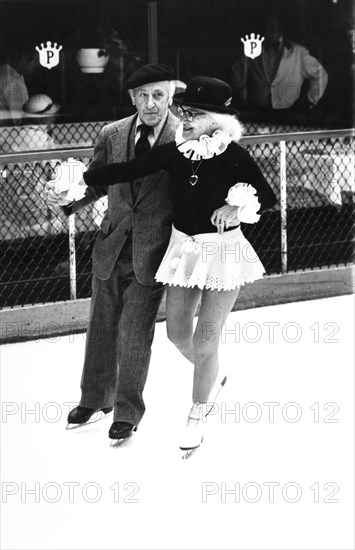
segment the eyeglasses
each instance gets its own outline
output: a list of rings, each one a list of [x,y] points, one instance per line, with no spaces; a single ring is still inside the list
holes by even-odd
[[[184,108],[180,106],[178,106],[178,114],[181,119],[184,119],[190,122],[195,119],[195,118],[201,116],[203,116],[207,113],[201,112],[194,112]]]

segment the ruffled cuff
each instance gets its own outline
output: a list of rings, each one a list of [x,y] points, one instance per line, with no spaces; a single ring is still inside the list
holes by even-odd
[[[258,222],[260,218],[260,215],[256,212],[260,209],[260,205],[256,208],[252,206],[243,205],[245,206],[240,206],[238,209],[237,216],[240,221],[240,222],[244,223],[253,224]]]
[[[228,204],[239,207],[237,215],[240,221],[244,223],[248,223],[252,224],[258,222],[260,218],[260,214],[257,214],[260,208],[260,204],[256,195],[256,189],[248,183],[240,182],[230,188],[226,199],[225,199]]]

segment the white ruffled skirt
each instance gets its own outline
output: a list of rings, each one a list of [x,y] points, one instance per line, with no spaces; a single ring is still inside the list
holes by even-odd
[[[201,289],[220,290],[232,290],[261,278],[265,272],[264,268],[255,251],[243,234],[240,227],[220,234],[216,233],[206,233],[189,236],[173,227],[169,245],[155,277],[158,282],[174,286],[191,287],[197,287]]]

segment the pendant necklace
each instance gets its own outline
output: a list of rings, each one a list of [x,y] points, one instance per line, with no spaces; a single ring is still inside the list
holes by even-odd
[[[190,177],[189,182],[193,187],[198,181],[198,177],[196,174],[201,164],[204,159],[202,158],[199,162],[196,169],[194,171],[193,164],[194,161],[191,161],[191,168],[192,174]]]

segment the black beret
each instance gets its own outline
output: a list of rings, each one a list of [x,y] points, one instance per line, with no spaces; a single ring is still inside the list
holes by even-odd
[[[168,81],[173,79],[174,77],[172,68],[166,65],[160,64],[148,64],[141,67],[134,72],[128,79],[126,83],[127,88],[130,89],[136,88],[145,84],[162,81]]]

